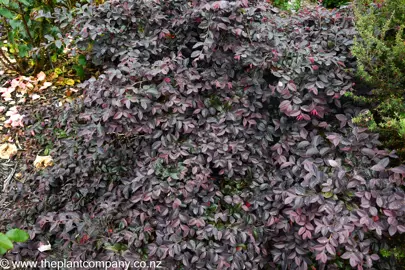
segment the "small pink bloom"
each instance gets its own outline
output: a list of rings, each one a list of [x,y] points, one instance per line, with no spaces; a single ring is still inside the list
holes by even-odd
[[[239,55],[237,55],[233,58],[239,61],[241,56]]]
[[[314,70],[318,70],[320,68],[316,65],[312,65],[312,69]]]
[[[309,61],[311,62],[312,65],[314,62],[314,58],[313,57],[309,57]]]
[[[170,83],[171,81],[171,79],[167,77],[165,79],[164,77],[164,81],[167,83]]]
[[[299,115],[295,118],[299,121],[301,121],[304,117],[303,118],[302,114]]]
[[[312,114],[310,115],[318,116],[319,115],[316,109],[313,109],[310,113]]]

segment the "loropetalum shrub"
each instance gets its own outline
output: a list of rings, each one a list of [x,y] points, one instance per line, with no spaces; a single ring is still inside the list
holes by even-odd
[[[54,252],[50,254],[32,252],[32,246],[21,247],[21,256],[79,259],[161,260],[166,268],[209,269],[306,269],[310,266],[332,266],[339,257],[358,269],[371,268],[385,236],[405,231],[403,214],[405,194],[401,188],[405,167],[388,168],[389,160],[396,155],[379,149],[378,136],[353,125],[349,119],[359,111],[341,104],[340,97],[352,88],[349,50],[354,33],[351,14],[346,10],[305,9],[291,17],[280,15],[266,1],[110,1],[97,7],[84,6],[77,21],[79,46],[93,45],[93,61],[106,67],[105,74],[82,83],[84,103],[76,109],[81,111],[80,117],[67,117],[61,125],[71,130],[78,129],[78,137],[72,136],[54,149],[54,167],[33,177],[17,190],[29,189],[36,203],[21,213],[9,213],[17,223],[32,226],[31,233],[39,240],[52,242]]]

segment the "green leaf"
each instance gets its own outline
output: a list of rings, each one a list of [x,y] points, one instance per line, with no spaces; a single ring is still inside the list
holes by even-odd
[[[9,19],[13,19],[15,16],[15,14],[14,14],[10,11],[6,9],[2,8],[0,8],[0,16],[2,16]]]
[[[23,26],[23,25],[21,21],[19,20],[10,20],[9,23],[13,30],[18,29],[22,31],[23,29],[24,31]]]
[[[45,35],[44,37],[49,41],[51,42],[55,40],[53,36],[49,35]]]
[[[8,39],[7,39],[9,44],[15,44],[14,31],[9,31],[8,35]]]
[[[14,249],[13,248],[13,244],[7,236],[2,233],[0,233],[0,248],[2,248],[6,250]]]
[[[29,49],[27,45],[23,44],[18,46],[19,55],[20,57],[24,57],[28,56],[28,53]]]
[[[258,234],[256,229],[253,230],[253,235],[255,239],[258,239]]]
[[[80,78],[82,80],[84,79],[85,75],[83,67],[78,65],[74,65],[72,68],[74,69],[76,73]]]
[[[56,53],[51,56],[51,60],[52,62],[56,62],[58,58],[58,56]],[[57,68],[55,69],[55,73],[59,75],[60,74],[62,74],[62,72],[58,73],[57,71],[56,73],[56,70],[60,70],[61,69]]]
[[[58,49],[62,47],[62,41],[61,40],[57,40],[55,43],[55,44]]]
[[[0,255],[4,255],[7,251],[7,250],[1,247],[0,248]]]
[[[119,243],[117,243],[113,245],[107,244],[105,244],[104,248],[108,250],[115,251],[113,252],[118,252],[127,250],[127,246],[123,244]]]
[[[30,6],[31,4],[31,2],[26,0],[17,0],[26,6]]]
[[[86,59],[84,55],[80,55],[78,58],[78,61],[79,65],[84,66],[86,66],[87,62]]]
[[[330,198],[334,195],[333,192],[322,192],[322,195],[326,198]]]
[[[159,92],[158,91],[155,87],[152,86],[148,88],[145,92],[152,95],[152,96],[157,97],[159,96]]]
[[[7,237],[11,240],[15,242],[24,242],[28,240],[29,239],[29,235],[26,231],[19,229],[16,228],[16,229],[9,230],[6,234]]]
[[[9,2],[9,0],[0,0],[0,4],[4,4],[4,5],[8,6]]]

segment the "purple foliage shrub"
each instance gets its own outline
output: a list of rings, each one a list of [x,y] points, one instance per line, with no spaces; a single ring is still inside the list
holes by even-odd
[[[161,260],[166,268],[175,269],[180,265],[187,269],[276,269],[307,269],[310,265],[331,266],[339,257],[358,269],[370,268],[377,259],[382,237],[404,232],[405,195],[402,188],[405,167],[388,168],[388,163],[395,155],[379,148],[378,136],[353,125],[350,119],[358,110],[341,104],[341,96],[352,88],[349,50],[355,33],[350,12],[344,9],[329,11],[319,7],[288,17],[263,1],[129,1],[108,1],[98,7],[84,5],[76,21],[78,43],[83,49],[92,44],[94,62],[105,67],[105,75],[83,82],[84,100],[77,122],[80,137],[67,139],[56,149],[55,166],[31,181],[31,189],[40,201],[23,216],[34,227],[30,233],[38,238],[56,240],[53,256],[66,256],[72,259],[94,259]],[[28,247],[22,246],[23,255],[44,257]]]

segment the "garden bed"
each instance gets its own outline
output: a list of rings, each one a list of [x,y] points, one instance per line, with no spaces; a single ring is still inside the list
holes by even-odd
[[[9,117],[4,119],[3,143],[17,144],[17,153],[10,156],[9,165],[19,164],[13,174],[8,167],[3,176],[14,175],[2,197],[1,226],[3,231],[16,227],[26,230],[30,236],[29,242],[17,244],[4,256],[11,260],[91,260],[161,261],[165,269],[362,269],[374,267],[381,269],[397,269],[392,240],[404,231],[405,194],[403,188],[404,168],[393,150],[382,148],[377,134],[351,121],[365,108],[354,102],[356,65],[351,50],[356,33],[352,10],[348,7],[330,11],[319,6],[303,8],[295,14],[278,10],[264,1],[108,1],[99,5],[85,4],[75,9],[74,15],[58,13],[57,23],[72,23],[73,27],[68,33],[70,48],[78,53],[74,59],[80,62],[83,70],[94,71],[91,78],[79,78],[83,73],[71,74],[67,71],[50,71],[10,79],[2,88],[2,104]],[[13,108],[21,97],[24,102]]]

